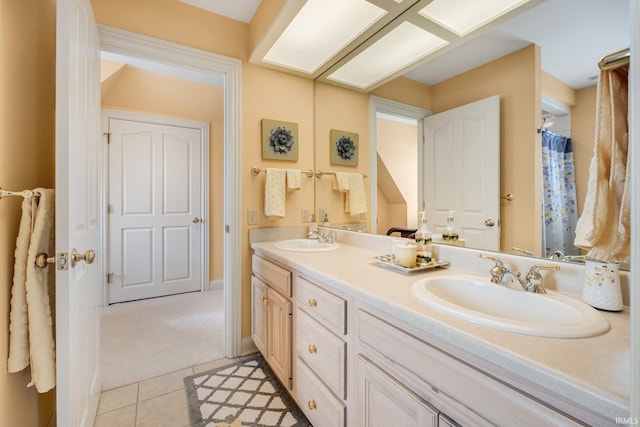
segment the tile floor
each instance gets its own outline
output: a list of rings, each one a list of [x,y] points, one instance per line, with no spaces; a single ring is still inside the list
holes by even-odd
[[[200,365],[180,370],[110,390],[101,392],[99,405],[94,427],[190,427],[189,411],[184,381],[185,377],[232,363],[243,358],[237,359],[220,359]]]

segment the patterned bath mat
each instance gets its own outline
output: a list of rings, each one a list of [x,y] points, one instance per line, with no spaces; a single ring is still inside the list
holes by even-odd
[[[259,355],[248,359],[185,378],[192,425],[206,427],[238,427],[243,426],[305,427],[312,426],[287,392],[276,378],[262,356]]]

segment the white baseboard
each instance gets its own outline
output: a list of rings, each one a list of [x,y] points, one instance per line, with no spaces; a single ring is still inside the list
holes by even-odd
[[[210,291],[214,290],[223,289],[224,287],[224,282],[223,278],[218,280],[213,280],[208,283],[205,287],[204,291]]]
[[[258,352],[258,350],[253,341],[251,337],[243,337],[241,340],[241,356],[243,356],[251,354]]]

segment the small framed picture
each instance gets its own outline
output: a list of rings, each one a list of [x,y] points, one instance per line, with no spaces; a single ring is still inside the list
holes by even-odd
[[[331,129],[330,132],[330,164],[339,165],[358,166],[358,144],[359,138],[358,134],[341,130]]]
[[[298,123],[267,119],[262,119],[262,158],[265,160],[275,160],[298,161],[298,148],[299,144],[298,137]]]

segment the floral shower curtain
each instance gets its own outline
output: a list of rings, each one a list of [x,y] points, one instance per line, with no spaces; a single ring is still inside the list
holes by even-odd
[[[577,221],[577,212],[575,178],[575,171],[571,138],[567,138],[549,131],[542,131],[543,196],[544,232],[544,240],[547,257],[560,250],[564,255],[577,255],[580,250],[573,244],[575,236],[575,229]]]

